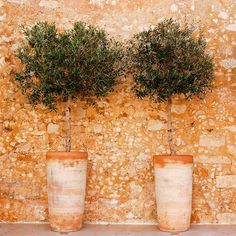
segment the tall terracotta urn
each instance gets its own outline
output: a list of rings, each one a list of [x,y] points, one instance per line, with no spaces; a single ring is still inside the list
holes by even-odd
[[[157,218],[160,230],[170,232],[179,232],[188,230],[190,226],[191,215],[192,205],[192,183],[193,161],[193,157],[189,155],[184,155],[168,156],[161,155],[163,156],[154,156],[155,178],[155,188],[157,208]]]
[[[87,160],[88,155],[87,152],[72,151],[70,152],[48,152],[46,156],[47,162],[47,175],[48,197],[49,218],[49,222],[52,230],[64,233],[81,230],[83,220],[86,186]]]

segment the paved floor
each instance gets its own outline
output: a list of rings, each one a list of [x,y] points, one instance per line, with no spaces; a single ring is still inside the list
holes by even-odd
[[[73,236],[166,236],[170,235],[189,236],[236,236],[236,225],[223,225],[219,226],[213,225],[197,225],[192,226],[189,231],[177,234],[169,233],[165,233],[158,230],[157,226],[152,226],[130,225],[85,225],[81,231],[68,234],[66,235]],[[52,236],[63,235],[59,233],[51,232],[48,224],[0,224],[0,236]]]

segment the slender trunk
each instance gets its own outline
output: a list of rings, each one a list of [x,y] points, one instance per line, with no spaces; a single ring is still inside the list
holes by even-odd
[[[66,113],[66,152],[70,152],[71,150],[71,113],[70,115],[71,111],[71,98],[69,95],[67,102],[65,111]]]
[[[168,100],[167,107],[167,119],[168,135],[168,142],[170,151],[170,155],[172,156],[176,156],[176,151],[175,146],[173,140],[173,131],[172,120],[171,109],[172,105],[172,101],[171,96]]]

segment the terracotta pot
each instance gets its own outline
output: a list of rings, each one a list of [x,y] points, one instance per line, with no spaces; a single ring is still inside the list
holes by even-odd
[[[189,155],[166,156],[162,155],[163,156],[154,156],[155,176],[155,187],[157,207],[157,217],[160,230],[170,232],[179,232],[188,230],[190,226],[191,213],[192,207],[192,181],[193,161],[193,157]]]
[[[47,176],[48,196],[49,218],[49,222],[51,227],[53,231],[63,232],[67,232],[78,231],[82,226],[84,210],[84,206],[86,185],[87,161],[88,156],[87,152],[71,151],[73,152],[49,152],[46,154],[47,164]]]

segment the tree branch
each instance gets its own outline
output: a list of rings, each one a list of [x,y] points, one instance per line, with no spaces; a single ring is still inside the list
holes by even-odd
[[[71,111],[71,98],[69,95],[67,102],[65,111],[66,113],[66,152],[70,152],[71,150],[71,113],[70,115]]]
[[[172,119],[171,110],[172,104],[172,100],[171,96],[168,100],[167,107],[167,119],[168,135],[168,142],[170,151],[170,155],[172,156],[176,156],[176,151],[175,146],[173,140],[173,132]]]

